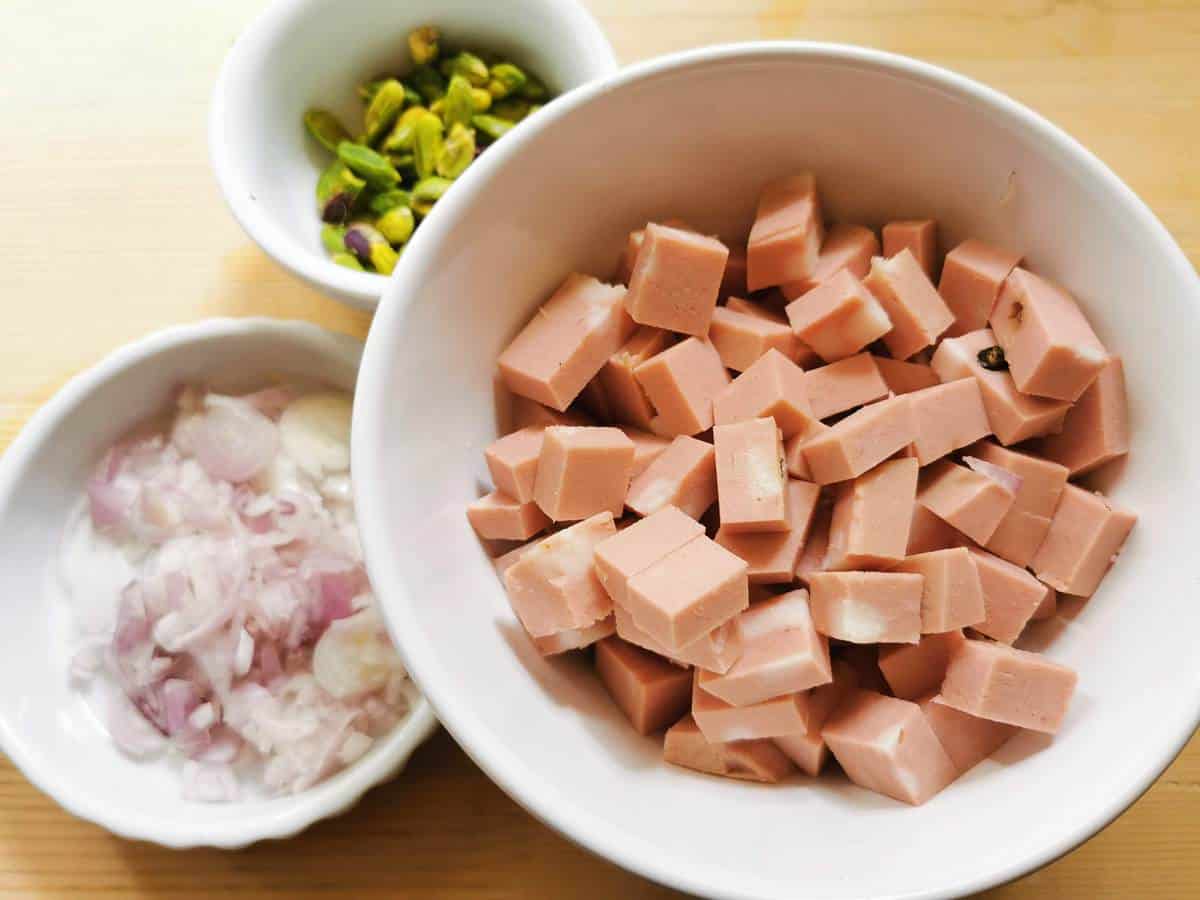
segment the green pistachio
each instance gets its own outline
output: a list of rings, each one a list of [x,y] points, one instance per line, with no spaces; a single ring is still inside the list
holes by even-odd
[[[331,254],[335,254],[344,251],[344,237],[346,229],[342,226],[331,224],[324,224],[321,230],[321,241],[324,248]]]
[[[395,79],[389,79],[382,84],[367,106],[364,117],[366,143],[373,145],[391,128],[400,115],[406,101],[406,93],[401,82]]]
[[[487,89],[479,88],[472,88],[471,93],[473,104],[474,112],[485,112],[489,110],[492,105],[493,98]]]
[[[404,83],[403,86],[405,93],[406,106],[411,107],[423,105],[424,100],[420,93],[415,90],[411,85]]]
[[[406,80],[410,85],[423,99],[427,103],[432,103],[443,95],[446,89],[446,82],[436,69],[429,65],[419,65],[408,76]]]
[[[352,212],[359,196],[366,186],[366,182],[354,174],[340,158],[325,169],[318,181],[316,195],[323,222],[336,224],[345,222]]]
[[[526,81],[519,91],[519,96],[529,100],[537,101],[547,99],[549,95],[548,89],[544,83],[534,75],[526,72]]]
[[[471,84],[462,76],[457,74],[451,77],[446,94],[442,101],[444,105],[441,114],[447,128],[452,129],[455,124],[468,125],[475,111]]]
[[[365,104],[369,104],[381,86],[388,79],[385,77],[381,77],[361,84],[357,88],[357,93],[361,101]]]
[[[379,217],[376,222],[376,227],[383,236],[393,245],[401,245],[406,243],[410,238],[415,227],[415,219],[412,210],[407,206],[396,206]]]
[[[414,143],[413,150],[416,173],[419,178],[427,178],[433,174],[443,145],[443,123],[437,116],[430,113],[417,119],[414,125]]]
[[[490,111],[495,117],[516,123],[524,119],[531,112],[531,104],[527,101],[516,98],[508,98],[494,102]]]
[[[398,151],[411,150],[413,145],[414,127],[415,121],[423,115],[429,112],[425,107],[417,105],[406,109],[397,120],[392,131],[384,141],[383,146],[384,151],[389,153]]]
[[[350,135],[340,121],[330,112],[319,109],[311,109],[304,114],[304,124],[310,135],[329,151],[336,153],[337,145],[343,140],[349,139]]]
[[[518,92],[526,85],[528,78],[521,69],[510,63],[500,63],[491,67],[487,89],[494,98],[499,99],[505,98]]]
[[[331,258],[333,262],[341,266],[358,271],[365,271],[364,268],[357,258],[351,253],[342,250],[338,252],[332,253]]]
[[[345,248],[355,256],[359,262],[365,266],[369,265],[381,274],[390,274],[396,263],[398,256],[386,239],[374,226],[364,222],[354,222],[347,230],[344,240]]]
[[[433,176],[420,180],[412,189],[412,209],[422,216],[428,215],[436,201],[440,199],[453,182],[449,179]]]
[[[490,139],[497,140],[514,126],[513,122],[504,120],[492,115],[481,114],[473,117],[472,125]]]
[[[344,140],[338,145],[337,152],[340,160],[371,187],[376,190],[386,190],[398,185],[400,176],[387,157],[366,146]]]
[[[430,105],[429,110],[440,118],[444,118],[445,107],[446,103],[445,96],[435,101]]]
[[[414,62],[419,65],[432,63],[437,59],[440,51],[440,32],[435,26],[427,25],[415,29],[409,33],[407,38],[409,50]]]
[[[487,64],[479,56],[466,51],[462,51],[447,59],[443,60],[440,67],[442,73],[447,79],[457,74],[463,76],[475,87],[484,87],[488,85],[490,76]]]
[[[436,168],[437,174],[445,178],[454,179],[461,175],[476,157],[476,143],[474,130],[460,123],[455,123],[449,130],[438,158]]]
[[[409,192],[401,189],[394,189],[377,194],[371,198],[368,205],[370,210],[377,215],[382,215],[397,207],[411,207],[411,196]]]

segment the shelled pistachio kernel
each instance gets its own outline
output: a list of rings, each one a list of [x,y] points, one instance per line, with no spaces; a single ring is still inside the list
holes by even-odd
[[[319,109],[309,109],[304,116],[304,123],[308,133],[330,152],[336,152],[337,145],[343,140],[350,140],[350,134],[337,117],[325,110]]]
[[[456,74],[464,76],[473,87],[484,87],[488,85],[490,74],[487,65],[478,55],[465,51],[460,52],[442,61],[440,68],[441,73],[448,79]]]
[[[395,79],[388,79],[379,88],[367,106],[364,116],[365,137],[368,144],[374,145],[394,124],[400,115],[406,103],[406,91],[401,82]]]
[[[390,274],[399,256],[385,238],[374,226],[363,222],[355,222],[347,228],[344,240],[345,246],[363,265],[369,265],[381,274]]]
[[[338,146],[337,151],[339,159],[372,188],[376,190],[386,190],[398,184],[401,176],[385,156],[366,146],[348,141],[343,141]]]
[[[510,63],[498,63],[490,68],[490,77],[487,87],[490,94],[497,99],[503,99],[521,90],[527,82],[527,76],[521,69]]]
[[[475,158],[476,154],[475,132],[461,123],[454,123],[446,137],[437,161],[437,174],[445,178],[454,179],[461,175]]]
[[[350,170],[340,158],[331,163],[323,172],[318,181],[316,188],[316,197],[323,222],[339,224],[345,222],[352,212],[359,196],[366,187],[366,182]]]
[[[419,65],[432,63],[437,59],[440,52],[440,32],[435,26],[427,25],[415,29],[409,33],[407,40],[409,49],[414,62]]]
[[[376,227],[383,236],[393,245],[403,245],[411,238],[415,225],[415,218],[411,209],[407,206],[395,206],[377,219]]]
[[[435,172],[438,158],[442,150],[444,125],[438,117],[431,112],[416,119],[414,126],[414,139],[413,150],[415,167],[418,178],[427,178]]]
[[[451,128],[456,124],[469,125],[472,117],[475,113],[475,106],[472,87],[465,77],[457,74],[451,77],[445,97],[438,102],[442,104],[441,110],[433,110],[440,114],[447,128]]]
[[[412,192],[412,209],[421,216],[427,216],[434,205],[444,194],[452,184],[452,180],[442,177],[432,176],[423,179],[414,186]]]
[[[331,259],[334,263],[344,267],[359,271],[365,271],[364,267],[354,255],[344,250],[331,253]]]
[[[413,147],[415,121],[423,115],[431,112],[426,108],[420,105],[407,108],[397,120],[391,132],[385,139],[382,146],[385,152],[408,151]]]
[[[321,241],[323,246],[328,253],[333,254],[344,252],[345,247],[344,242],[344,238],[346,230],[343,226],[327,223],[322,226],[321,233]]]
[[[393,189],[375,195],[370,200],[368,205],[370,210],[377,215],[382,215],[395,207],[411,207],[411,195],[408,191],[401,189]]]

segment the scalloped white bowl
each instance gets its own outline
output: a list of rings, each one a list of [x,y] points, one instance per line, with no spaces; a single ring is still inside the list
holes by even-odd
[[[161,762],[137,762],[119,752],[81,693],[68,683],[69,650],[63,640],[67,612],[48,601],[46,578],[69,514],[84,493],[86,479],[104,450],[132,426],[166,407],[172,388],[183,381],[201,381],[229,390],[254,388],[272,377],[322,382],[353,391],[363,344],[355,339],[299,321],[251,318],[210,320],[166,329],[121,348],[73,379],[32,417],[0,461],[0,592],[7,600],[0,608],[0,740],[0,747],[31,781],[70,812],[123,836],[179,848],[197,846],[240,847],[262,839],[288,837],[318,820],[347,810],[369,788],[394,775],[437,724],[428,702],[420,697],[405,720],[352,766],[298,795],[225,804],[190,803],[181,799],[178,773]]]
[[[1131,190],[1083,147],[1030,110],[966,78],[913,60],[862,49],[815,43],[709,48],[643,63],[569,96],[472,169],[419,232],[394,277],[368,338],[355,413],[353,451],[367,563],[403,657],[449,731],[489,775],[525,807],[581,844],[650,878],[693,893],[726,898],[928,898],[964,895],[1024,874],[1074,847],[1110,821],[1150,785],[1192,734],[1200,715],[1195,510],[1200,507],[1200,426],[1194,413],[1200,322],[1200,280],[1174,241]],[[969,235],[1019,248],[1032,268],[1068,286],[1080,298],[1109,347],[1126,357],[1134,449],[1111,493],[1142,516],[1118,564],[1095,597],[1049,645],[1049,655],[1079,669],[1082,689],[1054,743],[1025,734],[922,807],[910,808],[830,778],[766,788],[702,776],[662,764],[658,742],[634,735],[580,659],[541,659],[524,636],[462,511],[486,477],[481,451],[495,437],[492,382],[497,353],[571,269],[609,276],[626,232],[653,217],[678,216],[729,240],[744,240],[759,188],[768,177],[814,169],[831,219],[880,223],[891,217],[936,216],[947,246]]]

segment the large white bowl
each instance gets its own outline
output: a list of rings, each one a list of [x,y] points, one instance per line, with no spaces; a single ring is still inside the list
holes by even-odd
[[[404,71],[410,66],[405,35],[413,28],[430,23],[440,26],[450,40],[500,52],[544,78],[553,91],[564,92],[616,70],[615,55],[598,25],[577,0],[275,0],[238,38],[225,59],[213,95],[209,121],[209,151],[215,174],[232,212],[249,236],[279,263],[320,290],[356,307],[373,311],[387,283],[386,276],[347,269],[332,262],[320,242],[320,223],[314,192],[318,176],[331,159],[306,133],[301,120],[306,109],[319,106],[334,111],[352,131],[363,115],[355,87],[384,71]]]
[[[360,341],[302,322],[255,318],[211,320],[164,330],[120,349],[74,379],[34,415],[0,461],[0,627],[0,747],[31,781],[72,813],[121,835],[174,847],[208,846],[239,847],[261,839],[287,837],[317,820],[349,809],[368,788],[393,775],[437,725],[428,702],[420,698],[406,719],[356,763],[305,792],[291,796],[224,804],[189,803],[181,799],[178,773],[161,762],[137,762],[117,751],[103,724],[68,679],[70,612],[48,602],[48,576],[68,517],[84,493],[86,480],[105,449],[134,425],[166,408],[173,388],[184,382],[204,382],[225,390],[252,389],[276,379],[318,381],[353,391],[362,347]]]
[[[658,881],[695,893],[730,898],[903,898],[959,896],[1024,874],[1086,840],[1143,792],[1191,736],[1200,715],[1195,511],[1200,508],[1200,428],[1193,410],[1200,328],[1200,281],[1177,245],[1140,200],[1089,152],[1042,118],[992,90],[933,66],[869,50],[817,44],[774,44],[703,49],[638,65],[568,98],[471,171],[417,237],[396,274],[368,339],[355,414],[353,452],[369,570],[409,668],[454,737],[496,782],[533,813],[597,853]],[[759,188],[767,179],[804,169],[815,170],[830,218],[877,224],[897,216],[935,216],[948,246],[970,234],[1022,250],[1031,268],[1066,285],[1079,297],[1106,343],[1126,359],[1134,438],[1128,465],[1111,490],[1116,501],[1142,515],[1122,557],[1100,591],[1049,646],[1051,657],[1078,668],[1082,687],[1054,743],[1025,734],[921,808],[910,808],[834,780],[762,787],[705,777],[662,764],[658,741],[635,736],[579,660],[541,659],[520,630],[462,510],[486,478],[481,451],[494,438],[492,381],[496,354],[572,268],[608,276],[625,233],[649,219],[676,215],[732,241],[744,240]]]

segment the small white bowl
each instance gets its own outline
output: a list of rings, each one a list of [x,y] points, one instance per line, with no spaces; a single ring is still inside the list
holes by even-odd
[[[84,493],[86,480],[103,451],[132,426],[166,407],[171,389],[183,381],[202,381],[228,390],[251,389],[273,378],[315,380],[353,391],[362,347],[359,341],[303,322],[253,318],[217,319],[167,329],[122,348],[71,381],[32,417],[0,461],[0,590],[7,599],[0,612],[0,746],[31,781],[70,812],[123,836],[180,848],[196,846],[240,847],[262,839],[288,837],[318,820],[348,810],[365,791],[396,773],[437,724],[427,701],[421,698],[401,725],[380,741],[357,763],[306,791],[293,796],[225,804],[188,803],[181,799],[178,772],[161,763],[136,762],[120,753],[80,692],[69,684],[68,612],[48,602],[47,578],[69,515]]]
[[[404,71],[410,66],[405,35],[424,23],[438,25],[450,41],[499,51],[540,75],[559,94],[617,70],[615,54],[595,21],[577,0],[405,0],[276,0],[241,34],[226,57],[215,88],[209,118],[209,154],[219,185],[236,219],[254,241],[276,261],[322,291],[360,309],[374,310],[387,284],[386,276],[347,269],[332,262],[320,242],[320,223],[314,192],[319,173],[328,165],[329,155],[306,134],[302,119],[307,108],[322,107],[337,113],[352,131],[363,111],[355,87],[384,71]]]
[[[370,573],[405,661],[452,735],[495,781],[534,814],[614,862],[691,893],[726,898],[924,898],[960,896],[1019,876],[1070,850],[1115,817],[1151,784],[1191,735],[1200,717],[1200,610],[1193,567],[1200,493],[1200,420],[1194,415],[1200,335],[1200,280],[1177,245],[1141,201],[1086,149],[1027,108],[964,77],[912,60],[859,48],[791,43],[710,48],[642,63],[566,98],[471,169],[406,253],[373,324],[361,372],[353,444],[360,521]],[[1142,518],[1101,590],[1048,646],[1049,655],[1080,670],[1080,690],[1061,733],[1052,743],[1026,733],[921,808],[910,808],[831,778],[764,787],[702,776],[662,764],[660,743],[634,734],[581,659],[541,659],[522,632],[463,511],[487,477],[481,451],[495,437],[492,386],[497,353],[572,268],[609,277],[627,232],[651,219],[676,215],[730,241],[744,241],[762,182],[801,169],[815,170],[830,219],[878,224],[894,217],[935,216],[947,247],[970,235],[1020,249],[1032,267],[1077,294],[1107,346],[1126,359],[1134,448],[1111,496]]]

